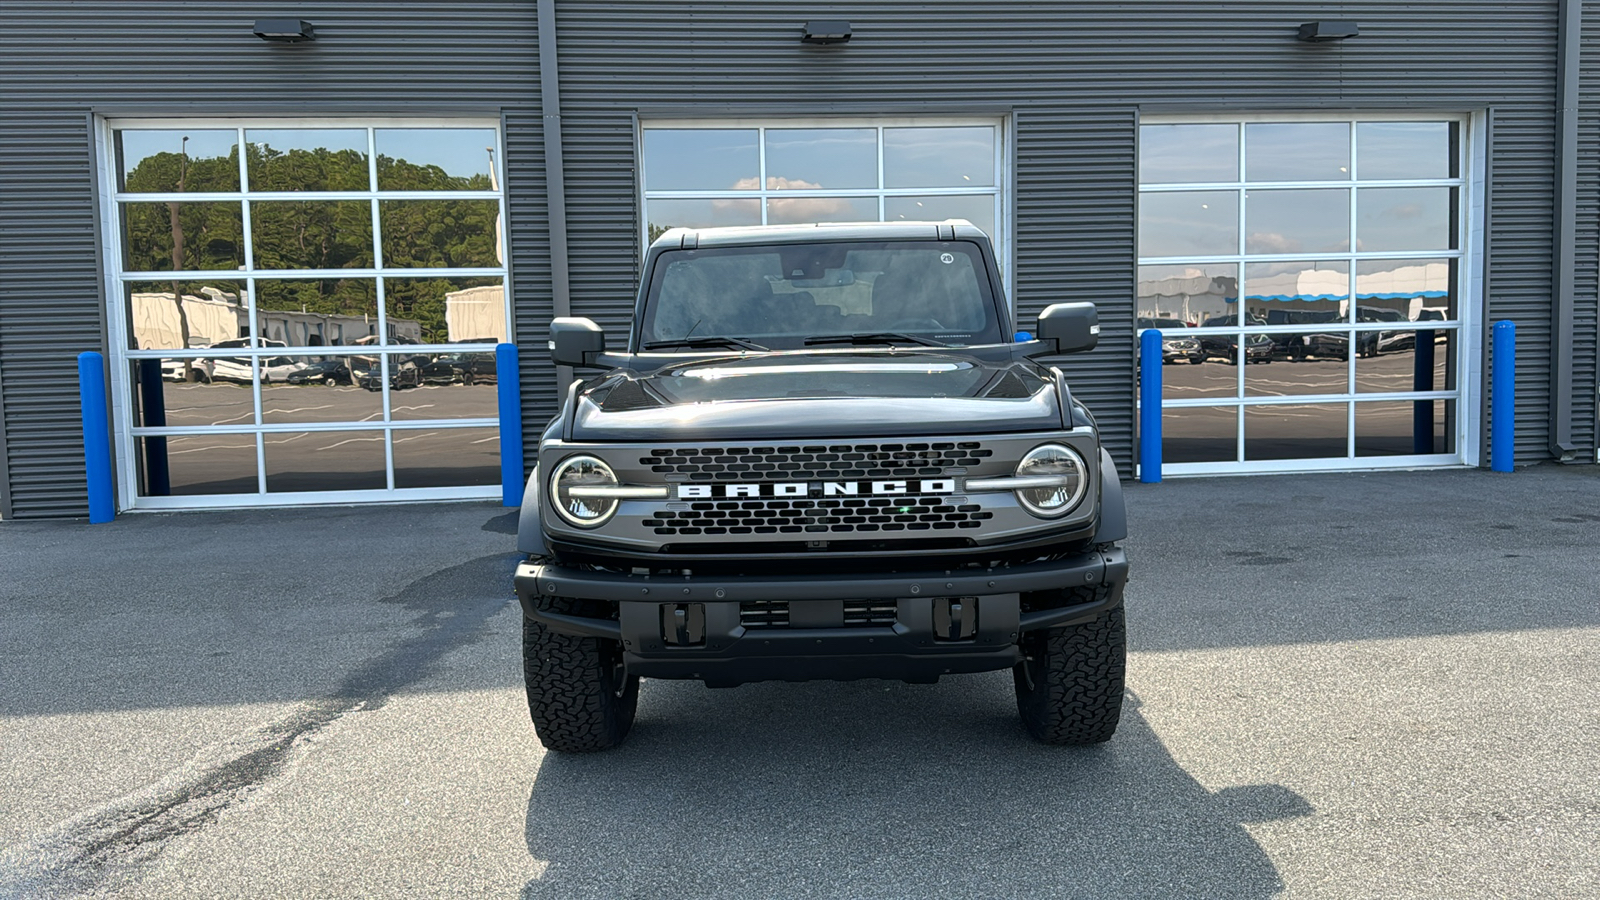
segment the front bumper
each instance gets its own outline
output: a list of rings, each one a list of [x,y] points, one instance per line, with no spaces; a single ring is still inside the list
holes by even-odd
[[[883,678],[932,682],[943,674],[1008,669],[1022,658],[1017,642],[1024,631],[1086,622],[1121,604],[1129,567],[1121,548],[1111,547],[1056,560],[993,569],[806,576],[732,577],[636,575],[585,570],[529,561],[518,566],[514,582],[525,615],[555,631],[621,641],[628,672],[648,677],[695,679],[717,686],[764,680]],[[846,604],[872,602],[880,610],[892,609],[892,620],[868,625],[844,625]],[[746,627],[752,607],[782,603],[789,627]],[[561,597],[597,601],[593,617],[552,612],[540,598]]]

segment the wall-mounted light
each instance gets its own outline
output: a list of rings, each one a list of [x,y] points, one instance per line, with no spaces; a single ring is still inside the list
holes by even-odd
[[[1297,37],[1300,41],[1317,43],[1324,42],[1340,41],[1359,35],[1357,22],[1349,20],[1323,20],[1304,23],[1299,26]]]
[[[314,25],[304,20],[292,19],[275,19],[259,19],[255,21],[253,33],[265,41],[291,43],[315,41]]]
[[[802,42],[813,44],[829,44],[846,43],[850,41],[852,33],[850,23],[842,20],[808,21],[803,26]]]

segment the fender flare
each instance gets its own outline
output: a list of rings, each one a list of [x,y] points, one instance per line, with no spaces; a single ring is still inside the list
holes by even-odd
[[[540,495],[540,469],[535,465],[530,474],[526,483],[519,512],[517,538],[518,551],[533,556],[548,556],[548,548],[541,528]]]
[[[1102,446],[1100,453],[1101,493],[1099,522],[1093,541],[1098,544],[1111,543],[1125,539],[1127,535],[1126,509],[1121,482],[1114,463],[1108,452]]]

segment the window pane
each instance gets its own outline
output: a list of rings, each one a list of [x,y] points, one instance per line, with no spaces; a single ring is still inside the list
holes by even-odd
[[[1246,193],[1246,254],[1276,254],[1338,252],[1349,249],[1349,191],[1342,189],[1308,190],[1274,190],[1252,189]]]
[[[1348,457],[1348,409],[1345,403],[1331,404],[1277,404],[1244,407],[1245,439],[1244,456],[1247,461],[1256,460],[1343,458]]]
[[[153,428],[210,426],[237,426],[254,424],[254,405],[250,391],[224,381],[212,381],[213,365],[211,359],[144,359],[131,362],[137,427]]]
[[[1429,187],[1425,188],[1358,188],[1357,250],[1364,251],[1456,250],[1456,233],[1454,212],[1456,187]]]
[[[1253,182],[1288,181],[1346,181],[1350,179],[1350,126],[1344,123],[1259,123],[1245,125],[1246,157],[1246,180]]]
[[[1237,459],[1238,407],[1185,407],[1164,409],[1162,413],[1162,454],[1164,463],[1213,462],[1231,462]]]
[[[1220,363],[1225,359],[1219,347],[1231,347],[1235,338],[1186,334],[1186,329],[1162,329],[1163,357],[1162,394],[1164,400],[1184,400],[1204,397],[1233,398],[1238,396],[1238,381],[1235,369],[1224,365],[1206,365],[1207,362]]]
[[[212,192],[239,191],[239,174],[236,130],[175,130],[123,130],[116,133],[119,159],[119,191],[133,193]]]
[[[374,140],[378,156],[377,174],[379,190],[495,190],[494,162],[495,130],[488,128],[431,128],[401,129],[375,128]]]
[[[871,189],[877,187],[877,131],[869,128],[838,129],[770,129],[766,131],[766,180],[768,190],[849,189]]]
[[[1355,409],[1355,452],[1357,457],[1392,456],[1455,453],[1454,424],[1456,400],[1426,400],[1422,401],[1387,403],[1357,403]]]
[[[203,434],[141,438],[143,456],[140,477],[140,493],[145,496],[185,496],[238,493],[254,494],[258,491],[256,437],[252,434]],[[163,465],[167,473],[167,483],[163,491],[158,474]]]
[[[760,200],[753,199],[649,199],[646,204],[650,241],[672,227],[705,227],[761,224]]]
[[[1361,308],[1375,312],[1387,310],[1398,314],[1400,319],[1413,322],[1440,321],[1457,318],[1457,310],[1455,285],[1457,259],[1406,259],[1402,260],[1362,260],[1357,263],[1357,289]],[[1380,314],[1378,318],[1391,318]]]
[[[367,134],[365,129],[251,129],[246,131],[249,190],[256,192],[279,191],[365,191],[370,189]]]
[[[251,206],[254,264],[257,269],[333,269],[372,268],[373,264],[371,209],[368,201],[255,201]]]
[[[501,479],[498,430],[490,428],[398,430],[392,432],[396,488],[410,488],[456,486],[490,486],[499,484]]]
[[[902,197],[886,197],[884,203],[885,221],[941,221],[947,219],[965,219],[982,230],[987,235],[993,236],[995,232],[995,194],[961,195]]]
[[[1357,177],[1363,180],[1445,178],[1457,177],[1456,124],[1443,122],[1408,123],[1394,122],[1364,122],[1357,125]]]
[[[391,393],[390,404],[392,420],[411,420],[463,418],[498,419],[498,405],[493,350],[487,347],[484,351],[456,352],[434,355],[399,352],[390,355]]]
[[[388,268],[494,268],[501,265],[502,258],[498,242],[501,230],[498,226],[500,207],[498,200],[443,199],[439,200],[386,200],[379,203],[384,266]]]
[[[1356,372],[1357,390],[1363,392],[1443,391],[1456,389],[1453,364],[1457,331],[1453,329],[1407,329],[1390,331],[1368,332],[1362,335],[1358,345],[1363,351],[1363,358],[1358,359]]]
[[[345,278],[341,279],[272,280],[256,280],[257,329],[262,336],[290,347],[316,347],[354,344],[377,331],[376,280],[371,278]]]
[[[1150,320],[1150,324],[1140,323],[1140,327],[1172,328],[1172,323],[1157,323],[1158,319],[1175,319],[1192,326],[1213,317],[1227,315],[1233,311],[1238,297],[1238,266],[1228,263],[1139,267],[1137,317]]]
[[[759,165],[758,132],[754,129],[652,129],[643,131],[644,182],[646,191],[699,191],[754,190],[759,187]]]
[[[995,128],[988,126],[889,128],[884,130],[883,164],[885,187],[892,188],[971,187],[993,186],[995,182]]]
[[[124,271],[237,271],[243,267],[243,229],[242,206],[237,202],[185,202],[175,203],[121,203],[124,252]],[[180,247],[175,266],[174,246]]]
[[[768,201],[768,224],[805,224],[823,222],[878,222],[879,205],[877,198],[837,198],[807,196],[799,197],[774,198]]]
[[[1139,130],[1139,180],[1144,183],[1238,182],[1238,142],[1239,126],[1234,124],[1184,124],[1180,125],[1142,125]]]
[[[1246,308],[1250,316],[1262,323],[1273,325],[1317,324],[1346,321],[1349,308],[1349,263],[1344,261],[1287,262],[1246,263]]]
[[[234,282],[184,279],[177,282],[128,282],[123,286],[133,349],[200,349],[218,342],[245,337],[249,330],[248,313],[240,298],[244,295],[242,284]],[[181,294],[183,300],[181,307],[174,299]]]
[[[1251,396],[1294,396],[1347,393],[1349,388],[1349,366],[1344,357],[1348,340],[1348,331],[1308,331],[1291,333],[1250,334],[1246,337],[1245,354],[1250,361],[1245,373],[1245,394]]]
[[[1238,193],[1234,191],[1208,191],[1204,192],[1166,192],[1140,194],[1139,255],[1149,257],[1234,254],[1238,252]]]
[[[372,422],[382,419],[380,395],[353,385],[349,356],[321,356],[317,357],[293,357],[298,366],[261,388],[263,422],[273,424],[351,422]]]
[[[323,491],[384,489],[387,485],[384,440],[382,431],[270,433],[264,435],[267,490],[272,492]]]
[[[403,344],[478,343],[493,344],[508,340],[503,283],[498,277],[466,278],[422,278],[414,279],[389,277],[384,279],[386,308],[390,342]]]

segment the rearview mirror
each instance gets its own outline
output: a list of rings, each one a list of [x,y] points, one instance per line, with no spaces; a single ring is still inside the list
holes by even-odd
[[[582,317],[561,317],[552,319],[548,346],[552,359],[557,365],[579,367],[592,367],[598,365],[597,357],[605,351],[605,336],[602,328],[590,319]]]
[[[1037,339],[1043,342],[1055,342],[1056,352],[1063,354],[1091,350],[1097,345],[1100,329],[1095,305],[1089,302],[1055,303],[1039,313],[1036,330]]]

